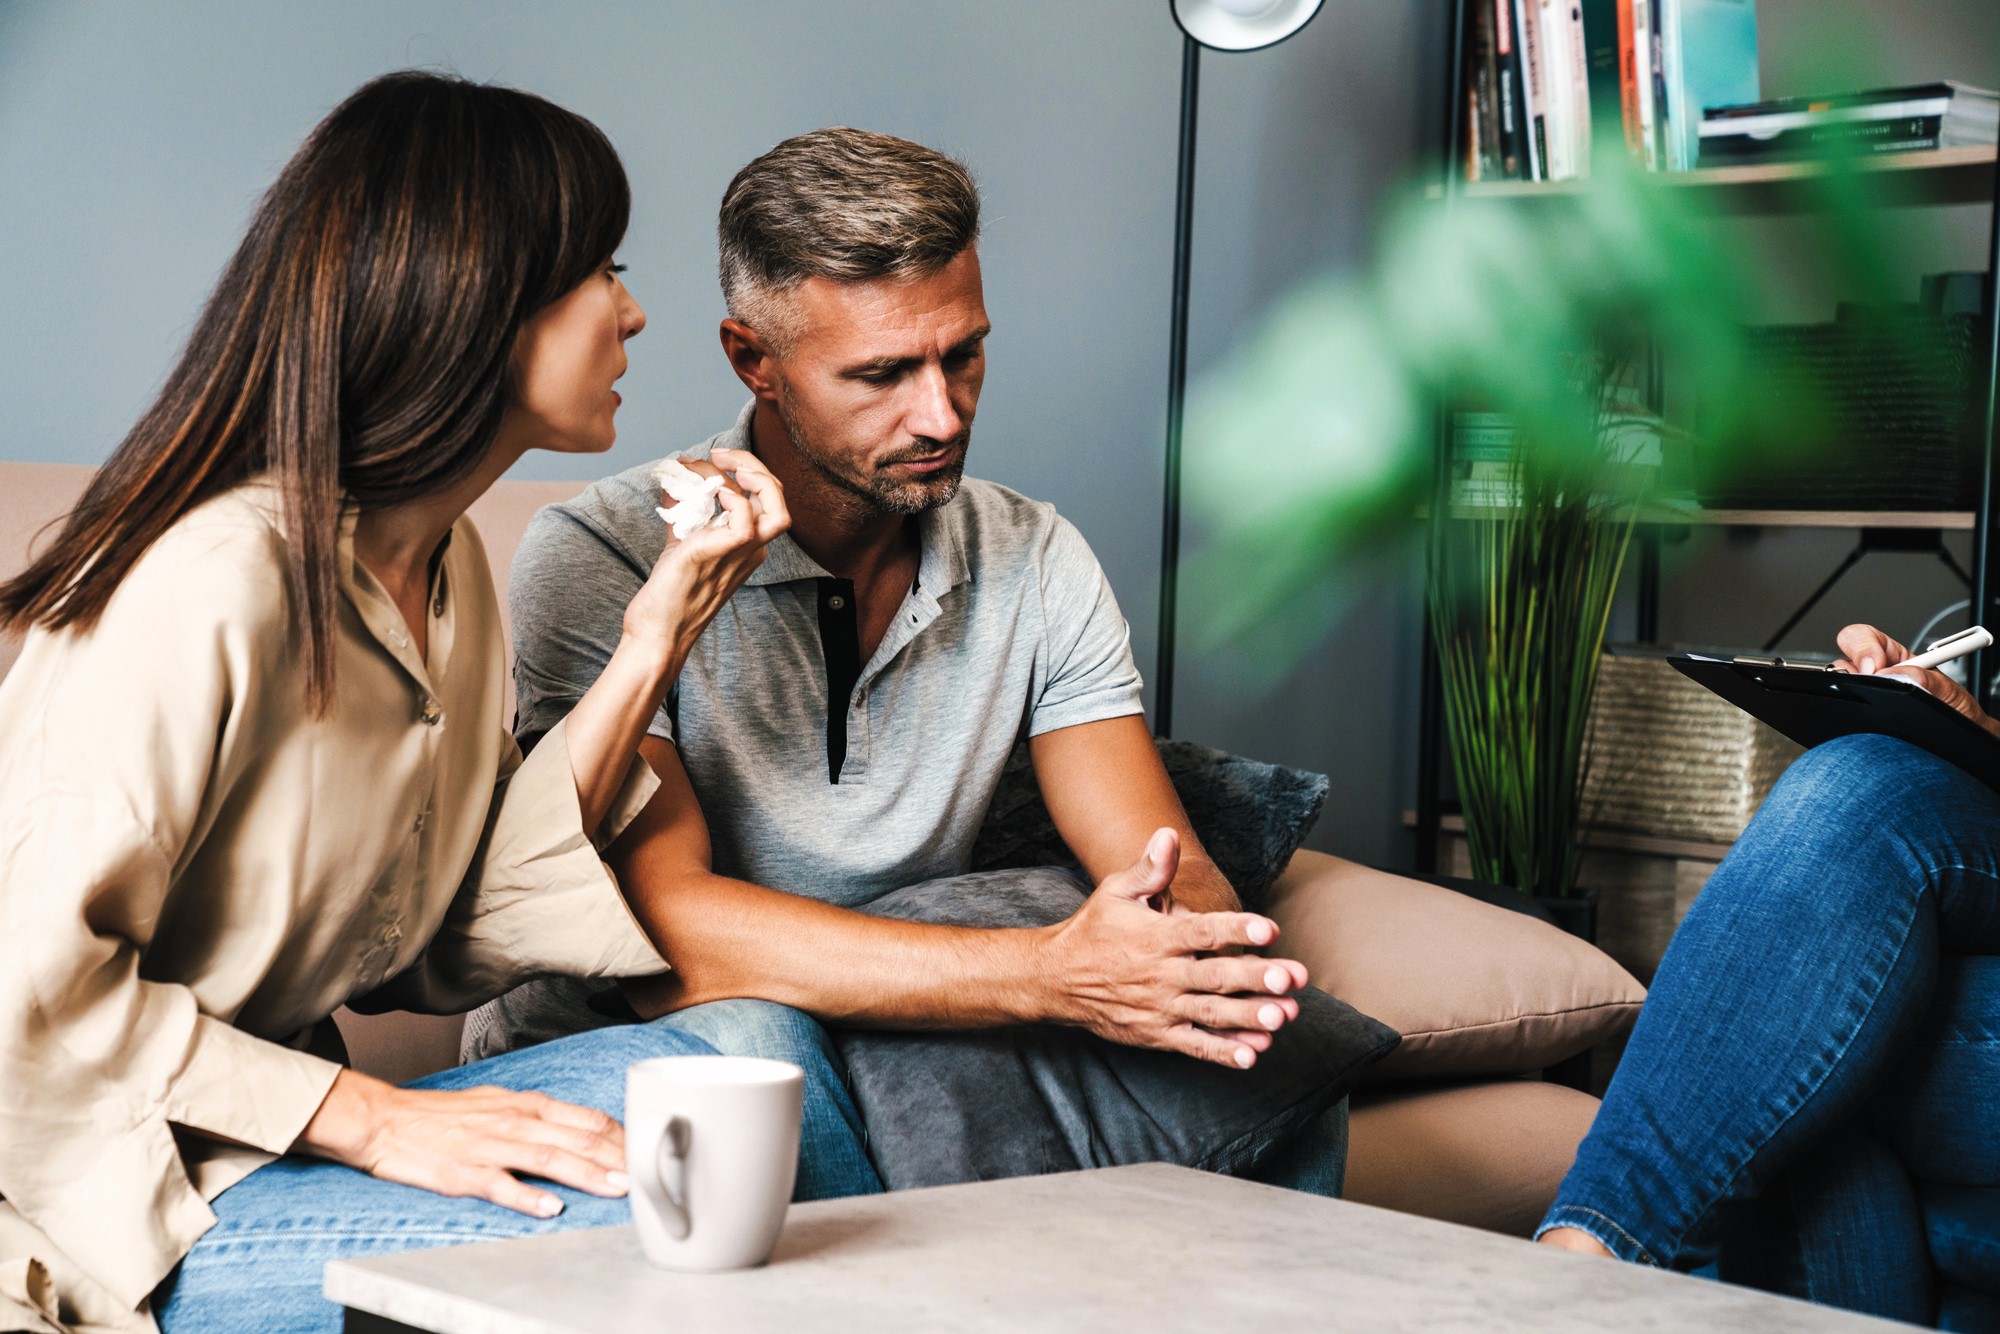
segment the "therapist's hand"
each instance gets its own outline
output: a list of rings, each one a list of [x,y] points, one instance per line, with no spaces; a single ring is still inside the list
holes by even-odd
[[[1843,655],[1833,664],[1836,668],[1860,674],[1881,674],[1908,680],[1996,735],[2000,735],[2000,724],[1982,710],[1969,692],[1941,671],[1903,665],[1913,656],[1908,649],[1875,627],[1863,624],[1848,625],[1838,634],[1837,643]]]

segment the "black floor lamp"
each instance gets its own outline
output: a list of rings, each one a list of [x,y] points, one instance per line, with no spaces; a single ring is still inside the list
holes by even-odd
[[[1274,45],[1301,29],[1319,10],[1324,0],[1169,0],[1173,17],[1184,34],[1171,319],[1164,511],[1157,670],[1155,676],[1155,732],[1163,738],[1171,734],[1179,543],[1183,415],[1186,383],[1190,262],[1197,113],[1199,54],[1202,47],[1223,51],[1250,51]]]

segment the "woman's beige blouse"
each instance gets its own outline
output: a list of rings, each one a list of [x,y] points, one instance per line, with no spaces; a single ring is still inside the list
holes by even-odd
[[[584,833],[562,728],[551,731],[524,763],[503,726],[503,637],[486,555],[469,519],[454,527],[430,592],[427,661],[418,657],[399,609],[353,554],[351,516],[343,526],[335,707],[321,720],[306,711],[300,650],[290,628],[275,492],[254,484],[204,504],[145,553],[88,634],[33,632],[0,691],[0,1329],[147,1328],[146,1297],[214,1220],[207,1201],[293,1143],[322,1101],[339,1067],[306,1049],[336,1007],[462,1012],[533,975],[635,976],[665,969],[598,855],[658,785],[645,764],[636,762],[596,842]]]

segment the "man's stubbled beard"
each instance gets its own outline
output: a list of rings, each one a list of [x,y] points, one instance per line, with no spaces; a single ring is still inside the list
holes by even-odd
[[[796,452],[831,483],[882,514],[916,515],[951,502],[959,490],[969,447],[970,425],[947,442],[921,438],[865,472],[819,444],[807,430],[786,386],[779,385],[779,417]],[[957,458],[948,467],[927,477],[896,481],[887,474],[887,467],[934,455],[947,446],[957,450]]]

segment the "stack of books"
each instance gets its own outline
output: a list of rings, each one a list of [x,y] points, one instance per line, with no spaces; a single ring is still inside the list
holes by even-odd
[[[1703,109],[1753,103],[1760,97],[1755,0],[1473,0],[1467,9],[1465,174],[1468,180],[1559,180],[1588,176],[1594,145],[1605,136],[1621,137],[1633,156],[1654,170],[1685,170],[1699,161]]]
[[[1522,488],[1518,470],[1519,439],[1516,425],[1507,414],[1489,411],[1458,411],[1453,417],[1449,503],[1459,509],[1507,509],[1521,504]],[[1604,430],[1598,448],[1605,471],[1600,474],[1600,483],[1622,495],[1659,494],[1665,455],[1659,418],[1644,412],[1622,410]]]
[[[1700,164],[1718,166],[1820,159],[1836,156],[1908,152],[1993,144],[2000,135],[2000,94],[1952,81],[1819,98],[1778,100],[1719,107],[1705,111],[1700,131]]]
[[[1514,470],[1516,431],[1511,419],[1501,413],[1468,411],[1454,414],[1450,502],[1453,506],[1472,509],[1507,508],[1520,504],[1520,486]]]

